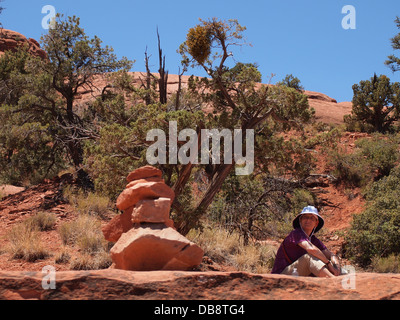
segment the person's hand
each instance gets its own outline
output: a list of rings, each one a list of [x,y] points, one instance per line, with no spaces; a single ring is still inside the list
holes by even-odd
[[[331,258],[331,262],[328,266],[328,268],[332,274],[336,275],[334,276],[339,276],[341,272],[340,271],[340,263],[339,259],[335,256],[332,256]]]

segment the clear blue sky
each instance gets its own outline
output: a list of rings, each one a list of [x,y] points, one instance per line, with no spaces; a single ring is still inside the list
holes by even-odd
[[[159,28],[163,50],[166,57],[167,68],[171,74],[176,74],[180,65],[180,56],[175,52],[185,39],[188,29],[196,25],[199,18],[205,19],[215,17],[222,19],[238,19],[239,23],[247,27],[245,34],[247,41],[253,45],[242,47],[234,52],[236,61],[258,63],[264,82],[268,82],[271,74],[276,74],[271,83],[279,82],[286,74],[292,74],[300,79],[305,89],[324,93],[339,101],[352,101],[352,85],[373,76],[374,72],[387,75],[394,81],[400,81],[400,73],[393,74],[384,64],[387,56],[393,53],[389,39],[400,32],[393,21],[400,14],[400,0],[394,0],[262,0],[204,0],[198,1],[184,0],[116,0],[112,1],[76,0],[4,0],[1,4],[6,8],[0,16],[4,28],[14,30],[37,40],[47,31],[42,28],[42,21],[46,14],[41,13],[44,5],[53,5],[57,12],[67,15],[78,15],[81,19],[81,25],[89,36],[97,35],[107,45],[112,46],[119,57],[125,56],[132,60],[137,60],[132,71],[144,71],[144,52],[147,46],[151,59],[152,71],[157,72],[158,65],[156,28]],[[356,10],[356,29],[342,29],[342,19],[347,15],[342,13],[342,8],[346,5],[352,5]],[[190,70],[187,74],[204,75],[201,69]]]

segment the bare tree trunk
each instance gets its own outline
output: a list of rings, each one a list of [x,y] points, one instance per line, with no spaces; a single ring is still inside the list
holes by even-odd
[[[159,71],[160,78],[159,81],[159,91],[160,103],[162,104],[166,104],[167,102],[167,88],[168,76],[168,72],[165,71],[165,55],[163,58],[162,52],[159,33],[157,28],[158,45],[159,55],[159,66],[160,64]]]
[[[178,88],[178,89],[176,93],[175,110],[179,110],[180,108],[180,97],[182,89],[182,77],[185,71],[185,68],[183,71],[179,73]]]
[[[184,235],[186,235],[198,222],[201,217],[206,211],[213,200],[215,196],[221,188],[225,180],[230,173],[234,167],[234,164],[224,164],[219,167],[208,189],[202,199],[199,203],[194,211],[188,214],[188,218],[183,225],[178,228],[178,231]]]
[[[151,92],[150,94],[151,88],[151,81],[152,75],[149,66],[149,58],[147,52],[147,47],[146,49],[145,54],[145,58],[146,76],[146,83],[145,87],[147,91],[147,92],[144,99],[145,99],[145,101],[146,105],[150,105],[152,103],[151,98]]]

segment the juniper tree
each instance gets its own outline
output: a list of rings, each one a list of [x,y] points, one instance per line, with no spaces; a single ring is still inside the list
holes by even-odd
[[[394,72],[399,71],[400,69],[400,58],[399,58],[393,54],[393,55],[388,56],[388,60],[385,61],[385,64]],[[391,39],[392,47],[395,50],[400,50],[400,34],[399,32],[396,36]],[[396,16],[395,22],[398,28],[400,29],[400,18]]]
[[[398,121],[400,114],[400,82],[391,83],[389,78],[384,75],[378,76],[375,74],[370,80],[362,81],[358,84],[353,85],[353,90],[354,94],[352,102],[353,106],[351,116],[345,116],[345,122],[349,125],[357,122],[368,131],[375,131],[383,133],[389,131],[394,121]]]
[[[96,138],[96,131],[92,129],[90,121],[85,121],[82,110],[78,110],[76,104],[76,97],[83,93],[95,92],[94,79],[119,70],[129,70],[133,64],[125,58],[118,60],[112,49],[107,46],[103,47],[100,39],[96,36],[89,38],[80,26],[80,19],[74,16],[66,19],[59,14],[54,25],[41,39],[43,49],[47,52],[48,58],[44,60],[37,57],[25,56],[19,58],[20,52],[10,58],[14,65],[6,64],[0,74],[3,92],[9,90],[9,95],[13,95],[11,83],[18,84],[17,89],[18,93],[13,96],[13,101],[1,101],[2,103],[11,102],[11,113],[28,122],[35,122],[39,123],[47,128],[47,134],[51,137],[52,151],[64,153],[66,159],[76,168],[80,182],[87,182],[88,178],[82,167],[83,157],[83,141]],[[4,57],[2,61],[4,66]]]
[[[204,104],[211,105],[215,111],[214,121],[213,125],[222,128],[249,130],[256,130],[258,137],[255,148],[260,160],[265,159],[264,170],[276,155],[270,153],[272,144],[276,147],[279,143],[282,147],[283,141],[276,138],[277,133],[281,131],[309,121],[312,116],[312,112],[309,108],[307,97],[292,88],[282,87],[271,87],[257,84],[261,78],[255,64],[238,64],[232,68],[226,66],[227,60],[233,56],[231,48],[247,44],[242,33],[247,29],[240,25],[237,20],[221,21],[215,18],[206,21],[200,20],[200,24],[190,29],[185,42],[180,46],[180,51],[184,65],[203,68],[212,79],[204,78],[193,86],[193,92],[202,93],[198,97]],[[219,164],[212,171],[208,188],[192,212],[187,213],[187,221],[181,221],[180,231],[184,233],[191,229],[199,220],[206,211],[209,206],[236,164],[236,162]],[[183,172],[189,176],[192,164],[188,164],[189,169]],[[275,143],[267,144],[268,140]],[[183,181],[184,185],[185,178],[177,181]]]
[[[296,89],[297,90],[301,92],[304,91],[304,87],[301,85],[301,81],[296,77],[294,77],[291,73],[290,75],[286,75],[284,79],[281,80],[283,81],[278,82],[277,85],[281,85]]]
[[[201,129],[243,129],[256,129],[255,151],[258,171],[268,172],[270,165],[288,172],[302,171],[306,174],[310,155],[299,142],[286,141],[278,135],[284,130],[299,126],[311,119],[312,115],[306,96],[291,88],[283,87],[272,88],[260,85],[261,75],[255,63],[237,63],[232,67],[227,67],[226,62],[232,55],[227,49],[233,46],[242,44],[244,28],[235,21],[224,22],[215,20],[203,23],[189,30],[187,40],[180,48],[184,63],[184,70],[191,64],[204,67],[211,78],[191,77],[182,97],[181,108],[170,108],[158,99],[146,100],[149,90],[139,100],[140,92],[131,85],[130,74],[124,77],[124,83],[113,84],[113,92],[118,95],[106,95],[92,104],[106,125],[101,129],[98,141],[86,144],[86,153],[85,160],[95,180],[96,187],[115,196],[125,187],[126,172],[146,164],[146,150],[153,143],[146,141],[146,133],[153,129],[160,129],[164,132],[169,132],[169,121],[176,121],[178,132],[184,129],[192,129],[197,133],[198,145],[201,144]],[[172,214],[177,229],[184,234],[196,226],[226,179],[235,167],[236,163],[202,164],[198,163],[178,164],[171,163],[158,165],[167,184],[171,186],[176,194]],[[192,181],[203,179],[198,185],[201,191],[192,196],[190,192]],[[130,102],[122,97],[130,95]],[[207,181],[203,181],[204,173],[208,176]],[[160,93],[154,90],[151,95]],[[112,112],[107,112],[112,105]],[[210,112],[204,113],[206,107]],[[174,141],[168,140],[167,145]],[[189,107],[193,103],[195,107]]]

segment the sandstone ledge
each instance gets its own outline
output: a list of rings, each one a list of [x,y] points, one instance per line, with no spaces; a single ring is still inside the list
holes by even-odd
[[[42,285],[43,274],[39,272],[0,272],[0,299],[5,300],[33,299],[40,300],[363,300],[400,299],[400,274],[384,274],[356,273],[356,289],[346,289],[342,287],[343,276],[332,280],[274,275],[264,275],[236,272],[191,272],[169,271],[135,272],[109,269],[94,271],[68,271],[56,273],[56,289],[43,290]]]

